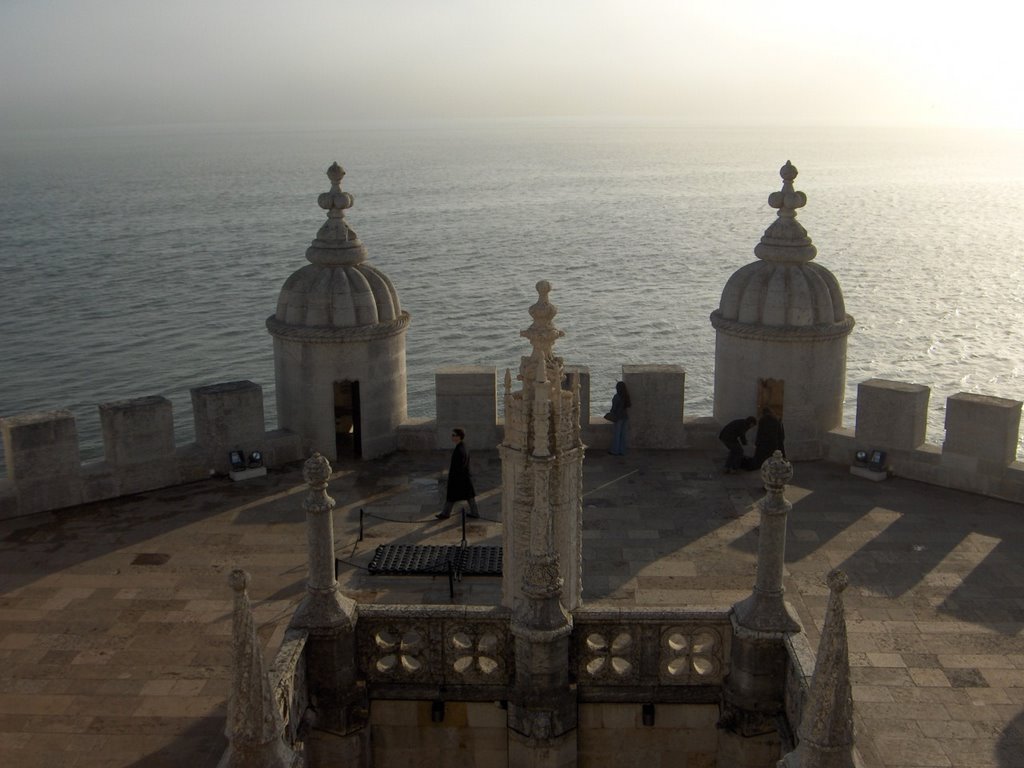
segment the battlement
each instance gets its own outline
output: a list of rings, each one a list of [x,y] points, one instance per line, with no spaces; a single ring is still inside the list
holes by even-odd
[[[308,449],[292,431],[266,429],[262,387],[248,380],[198,387],[191,390],[195,442],[175,445],[171,402],[164,397],[150,396],[99,405],[105,458],[82,464],[75,418],[67,409],[0,418],[8,475],[0,484],[0,520],[229,474],[231,451],[260,451],[265,467],[275,467],[304,458]],[[930,389],[922,385],[872,379],[859,384],[855,427],[833,429],[825,438],[826,460],[852,465],[858,450],[886,452],[888,473],[940,486],[1024,502],[1024,463],[1016,459],[1022,402],[962,392],[946,399],[945,440],[941,446],[924,442]],[[446,449],[451,426],[464,427],[470,447],[492,450],[503,438],[504,414],[498,412],[498,371],[489,365],[440,368],[435,373],[436,419],[409,419],[398,428],[398,450],[413,451]],[[645,450],[718,449],[719,423],[709,416],[685,416],[685,370],[676,365],[625,365],[621,374],[631,393],[629,446]],[[611,423],[590,416],[590,370],[584,366],[566,366],[568,390],[573,374],[579,378],[582,439],[591,450],[607,450],[611,440]]]

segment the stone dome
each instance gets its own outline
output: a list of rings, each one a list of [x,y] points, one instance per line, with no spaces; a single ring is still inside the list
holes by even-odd
[[[799,171],[788,161],[780,171],[783,182],[782,190],[769,195],[769,206],[778,209],[777,219],[765,232],[755,250],[758,260],[741,268],[730,277],[723,291],[719,308],[712,315],[712,323],[716,328],[737,330],[736,324],[788,328],[814,327],[826,331],[849,332],[854,320],[847,315],[839,282],[829,270],[813,262],[816,249],[806,231],[796,219],[796,210],[806,204],[806,194],[794,190],[793,182]]]
[[[389,278],[367,261],[366,249],[345,220],[344,211],[353,206],[354,196],[341,190],[341,181],[346,172],[335,162],[326,172],[332,184],[330,191],[319,195],[318,203],[327,213],[327,220],[306,252],[306,257],[310,264],[299,269],[286,280],[279,295],[276,311],[267,321],[268,329],[275,335],[295,335],[305,328],[316,328],[324,330],[406,325],[409,316],[402,311],[397,293]]]

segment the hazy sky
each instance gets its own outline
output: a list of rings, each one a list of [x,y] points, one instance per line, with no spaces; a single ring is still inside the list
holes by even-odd
[[[1011,1],[825,0],[627,0],[61,0],[0,0],[0,128],[233,121],[330,124],[379,119],[604,116],[668,118],[703,124],[854,124],[959,123],[1024,127],[1024,11]]]

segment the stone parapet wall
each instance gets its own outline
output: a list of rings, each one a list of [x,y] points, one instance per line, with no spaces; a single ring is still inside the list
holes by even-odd
[[[265,430],[261,387],[246,381],[197,388],[192,392],[197,441],[176,446],[169,401],[156,395],[100,405],[105,458],[82,465],[74,415],[65,410],[24,414],[0,418],[7,468],[7,481],[0,480],[0,519],[52,510],[202,479],[227,471],[230,450],[260,450],[269,468],[305,458],[297,436],[288,430]],[[946,434],[942,446],[923,442],[929,391],[928,387],[872,378],[859,385],[855,426],[831,430],[823,439],[824,459],[851,465],[857,450],[885,450],[894,474],[929,483],[1024,502],[1024,463],[1015,460],[1021,413],[1020,401],[961,392],[947,399]],[[445,368],[437,373],[438,412],[444,419],[409,419],[396,429],[398,450],[419,451],[450,447],[449,429],[457,424],[466,427],[470,443],[489,450],[501,442],[505,415],[498,410],[496,370],[490,366]],[[683,449],[719,450],[719,421],[709,416],[683,417],[685,372],[677,366],[624,366],[623,375],[634,401],[629,440],[630,450]],[[612,425],[581,407],[582,439],[591,450],[605,450],[610,446]],[[580,403],[591,403],[589,370],[581,366],[567,366],[568,371],[580,374]]]
[[[176,446],[171,404],[165,397],[152,396],[99,404],[105,458],[82,464],[75,418],[68,410],[32,413],[0,418],[9,477],[0,487],[0,520],[108,499],[204,479],[230,470],[229,451],[238,450],[247,455],[258,449],[266,467],[280,466],[303,458],[296,436],[281,430],[265,431],[262,388],[252,382],[241,381],[192,389],[196,442]]]
[[[930,390],[924,386],[878,379],[873,379],[859,384],[856,423],[853,429],[843,428],[832,430],[825,438],[826,457],[829,461],[854,466],[857,451],[882,451],[886,453],[884,473],[944,487],[1024,502],[1024,462],[1016,460],[1022,405],[1021,401],[960,392],[946,400],[946,435],[942,445],[926,443],[924,429]]]

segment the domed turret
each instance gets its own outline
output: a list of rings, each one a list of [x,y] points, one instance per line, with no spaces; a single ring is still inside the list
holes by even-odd
[[[800,459],[819,456],[823,434],[841,423],[845,378],[846,340],[855,322],[847,313],[839,283],[829,270],[813,262],[818,250],[796,217],[798,209],[806,205],[807,195],[793,189],[798,170],[788,161],[779,172],[783,180],[782,189],[769,195],[769,205],[778,210],[776,220],[768,227],[754,251],[758,259],[733,273],[723,291],[719,307],[710,317],[716,331],[715,418],[723,423],[743,415],[761,415],[765,407],[786,418],[788,457]]]
[[[345,220],[343,212],[354,204],[353,196],[339,187],[346,172],[335,162],[327,171],[332,186],[330,191],[319,196],[318,205],[327,211],[328,218],[305,254],[311,265],[300,268],[286,281],[281,291],[274,319],[283,325],[343,328],[393,322],[402,318],[398,295],[389,279],[366,261],[366,249]]]
[[[345,211],[353,206],[354,197],[340,188],[345,171],[336,162],[326,171],[332,187],[317,197],[328,217],[305,254],[310,263],[292,274],[281,289],[276,312],[267,319],[267,328],[274,338],[278,412],[280,426],[302,435],[304,448],[332,458],[351,455],[373,458],[397,448],[397,427],[407,416],[405,336],[410,316],[401,309],[397,292],[389,279],[368,261],[365,247],[345,220]]]

